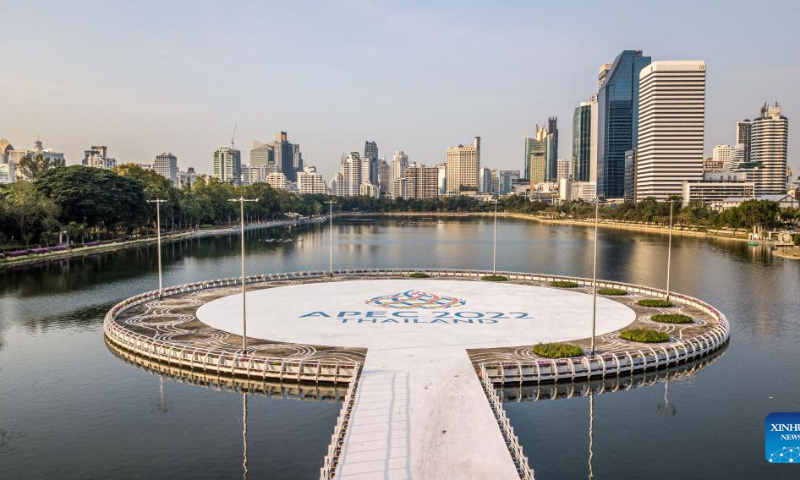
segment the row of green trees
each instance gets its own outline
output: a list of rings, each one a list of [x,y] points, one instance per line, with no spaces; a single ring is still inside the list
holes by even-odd
[[[0,245],[17,246],[37,244],[53,246],[64,232],[72,241],[107,239],[153,232],[156,207],[145,200],[158,198],[166,200],[161,209],[162,229],[179,230],[232,223],[239,220],[238,205],[228,200],[242,196],[259,200],[244,207],[247,221],[262,221],[279,218],[290,212],[304,216],[326,213],[327,195],[298,195],[260,183],[244,186],[234,186],[212,178],[200,179],[190,187],[178,189],[156,172],[129,163],[107,170],[78,166],[37,169],[34,162],[25,166],[32,181],[20,181],[0,187]],[[781,210],[775,201],[750,201],[721,213],[714,212],[701,205],[682,207],[678,198],[674,203],[676,224],[715,227],[750,228],[757,226],[772,228],[796,224],[800,218],[798,209]],[[360,197],[336,197],[336,211],[347,212],[490,212],[495,205],[466,195],[419,200]],[[516,196],[499,198],[498,210],[502,211],[533,214],[545,211],[560,218],[590,218],[594,216],[594,205],[583,202],[548,205]],[[669,203],[647,199],[638,203],[601,207],[602,218],[626,221],[666,223],[669,217]]]
[[[683,207],[680,196],[672,199],[673,209],[673,220],[676,225],[716,228],[749,229],[760,227],[770,229],[795,227],[800,219],[800,209],[781,209],[777,202],[765,200],[749,200],[736,207],[720,212],[714,211],[697,202]],[[665,224],[669,223],[670,201],[659,202],[652,198],[648,198],[637,203],[627,203],[600,207],[600,218],[620,221]],[[595,205],[582,202],[571,202],[547,208],[563,217],[581,219],[594,218]]]
[[[261,221],[282,217],[287,211],[306,216],[322,212],[326,198],[322,195],[295,195],[289,192],[274,189],[263,183],[245,186],[234,186],[215,179],[200,179],[190,188],[178,189],[156,172],[129,163],[108,170],[78,166],[51,168],[33,176],[34,181],[19,181],[0,187],[0,245],[16,246],[37,244],[52,245],[66,234],[72,241],[109,239],[152,232],[154,228],[155,206],[145,200],[159,198],[167,200],[161,207],[162,229],[178,230],[231,223],[239,219],[238,205],[227,201],[242,195],[248,198],[259,198],[258,202],[246,204],[247,221]]]

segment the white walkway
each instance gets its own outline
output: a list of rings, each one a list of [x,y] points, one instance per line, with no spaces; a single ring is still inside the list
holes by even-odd
[[[309,344],[368,348],[354,411],[336,472],[340,479],[518,479],[517,471],[465,349],[512,346],[586,338],[591,333],[591,296],[578,292],[541,287],[462,280],[423,280],[357,280],[288,286],[255,291],[247,294],[248,337]],[[241,333],[241,296],[235,295],[210,302],[197,310],[200,321],[230,333]],[[633,322],[636,314],[629,307],[605,298],[598,298],[597,335],[617,330]]]

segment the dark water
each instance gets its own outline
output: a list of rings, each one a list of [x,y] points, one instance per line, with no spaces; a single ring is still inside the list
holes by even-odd
[[[102,339],[102,316],[111,305],[129,296],[157,287],[155,248],[122,251],[0,273],[0,478],[229,478],[242,476],[242,394],[211,390],[164,379],[123,362],[108,350]],[[664,384],[594,396],[592,468],[596,478],[800,478],[800,466],[767,464],[764,458],[764,416],[773,411],[800,411],[800,263],[771,257],[768,252],[737,243],[676,237],[673,244],[673,289],[704,299],[726,312],[733,326],[731,343],[722,356],[707,367],[669,382],[669,400],[676,410],[675,416],[659,416],[659,403],[664,403]],[[476,220],[352,220],[336,224],[335,262],[337,266],[491,268],[492,222]],[[251,478],[317,478],[341,404],[248,395],[248,473]],[[508,413],[539,478],[587,478],[589,474],[589,398],[582,397],[549,401],[505,403]],[[555,227],[510,220],[499,223],[498,269],[591,276],[591,230],[580,227]],[[320,225],[290,230],[278,229],[247,232],[249,273],[327,269],[328,230]],[[600,277],[662,287],[665,283],[666,236],[600,230]],[[238,236],[230,235],[165,245],[165,285],[239,275]]]

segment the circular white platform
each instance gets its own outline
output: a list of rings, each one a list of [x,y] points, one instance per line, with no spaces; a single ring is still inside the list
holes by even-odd
[[[581,292],[554,288],[474,281],[444,280],[353,280],[284,286],[247,292],[247,337],[286,342],[347,347],[376,347],[385,348],[434,347],[492,348],[533,344],[542,342],[584,339],[591,336],[592,296]],[[236,294],[215,300],[200,307],[196,314],[199,320],[215,328],[241,335],[241,295]],[[618,330],[632,323],[637,315],[632,309],[618,302],[598,296],[596,333],[600,335]]]

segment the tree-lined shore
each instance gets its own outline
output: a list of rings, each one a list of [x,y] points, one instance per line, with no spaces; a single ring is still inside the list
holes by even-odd
[[[155,206],[146,202],[157,198],[166,200],[161,207],[162,231],[173,232],[227,225],[239,221],[238,205],[227,200],[241,196],[259,200],[245,205],[246,222],[262,222],[291,216],[312,216],[327,213],[327,201],[334,200],[336,212],[450,212],[493,212],[495,203],[468,196],[441,197],[421,200],[362,197],[331,197],[327,195],[300,195],[273,188],[264,183],[236,186],[211,178],[200,178],[191,187],[177,188],[156,172],[130,163],[107,170],[80,166],[60,167],[38,171],[32,181],[20,181],[0,186],[0,249],[9,251],[22,247],[46,247],[63,244],[67,237],[72,244],[124,239],[150,234],[155,231]],[[699,205],[680,206],[680,201],[674,201],[674,220],[676,225],[710,228],[751,229],[755,227],[795,229],[800,219],[800,209],[780,209],[776,202],[752,200],[720,213]],[[516,196],[505,196],[498,199],[498,210],[509,213],[534,214],[554,219],[576,220],[594,218],[594,206],[584,201],[550,205]],[[600,217],[607,220],[664,224],[669,220],[670,203],[646,199],[635,204],[604,205],[600,209]]]

